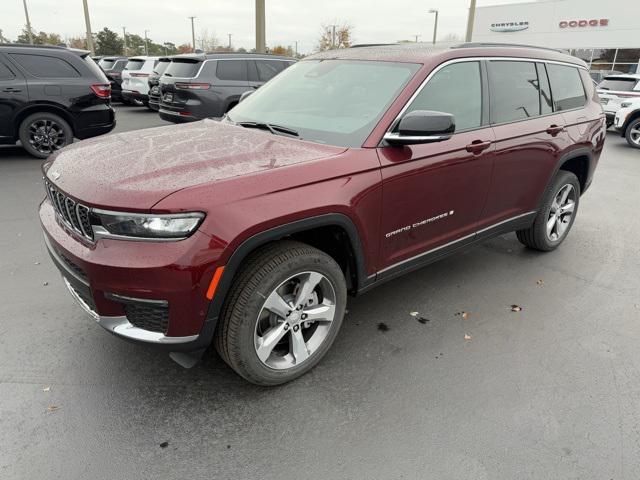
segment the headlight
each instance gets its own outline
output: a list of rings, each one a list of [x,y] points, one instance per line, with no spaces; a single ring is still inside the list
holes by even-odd
[[[93,229],[96,237],[111,238],[127,238],[155,240],[180,240],[188,237],[198,228],[205,215],[200,212],[173,214],[134,214],[114,212],[92,209],[93,221]]]
[[[622,102],[621,104],[621,108],[627,108],[631,106],[632,106],[632,102]]]

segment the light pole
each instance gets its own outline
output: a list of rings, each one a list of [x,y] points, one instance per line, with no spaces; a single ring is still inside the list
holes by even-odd
[[[438,10],[436,9],[431,9],[427,12],[430,13],[434,13],[435,15],[434,23],[433,38],[433,42],[431,43],[435,44],[436,43],[436,39],[438,22]]]
[[[266,37],[265,16],[266,18],[265,9],[265,0],[256,0],[255,4],[256,36],[256,53],[266,53]]]
[[[228,47],[230,51],[232,47],[232,44],[231,39],[232,35],[230,32],[228,35]]]
[[[87,0],[83,0],[83,4],[85,20],[86,28],[86,36],[87,46],[90,51],[92,56],[96,54],[95,53],[93,42],[89,13],[88,4]]]
[[[416,34],[415,36],[414,34],[415,39],[415,43],[418,43],[418,39],[421,35]]]
[[[33,36],[28,11],[26,0],[23,0],[24,9],[25,13],[26,20],[27,30],[29,41],[30,44],[33,44]]]
[[[193,50],[195,53],[196,48],[195,41],[194,19],[197,18],[194,16],[189,16],[191,17],[187,17],[191,20],[192,40],[192,44]]]
[[[147,33],[150,31],[145,29],[144,31],[145,37],[145,55],[149,56],[148,55],[148,40]]]
[[[124,38],[124,51],[123,53],[126,58],[127,54],[127,27],[122,27],[122,38]]]
[[[472,38],[474,21],[476,6],[476,0],[471,0],[469,9],[467,25],[466,35],[465,42],[471,42]]]
[[[295,56],[297,59],[298,55],[298,40],[296,40],[295,43]]]

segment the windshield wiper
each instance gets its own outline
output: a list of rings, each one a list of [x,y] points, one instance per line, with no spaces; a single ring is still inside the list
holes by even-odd
[[[262,122],[246,121],[239,122],[233,122],[237,125],[247,128],[253,128],[264,129],[269,131],[275,135],[286,135],[290,136],[299,137],[299,133],[295,130],[290,128],[274,124],[266,123]]]

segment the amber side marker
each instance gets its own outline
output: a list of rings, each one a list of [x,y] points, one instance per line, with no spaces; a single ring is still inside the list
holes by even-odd
[[[222,266],[217,268],[214,274],[206,294],[206,297],[210,300],[212,300],[220,280],[225,268],[226,267]]]

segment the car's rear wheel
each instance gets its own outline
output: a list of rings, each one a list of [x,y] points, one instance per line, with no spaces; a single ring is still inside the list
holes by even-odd
[[[580,197],[580,184],[576,176],[572,172],[560,170],[546,192],[545,197],[532,226],[528,229],[516,231],[519,241],[528,247],[542,251],[550,251],[555,249],[564,241],[574,222],[578,209]]]
[[[625,137],[629,145],[635,148],[640,148],[640,117],[631,121],[627,127],[625,131]]]
[[[281,384],[293,380],[314,367],[327,352],[339,331],[344,315],[347,295],[344,275],[337,263],[329,256],[317,249],[299,242],[285,241],[267,246],[251,255],[238,275],[228,295],[216,334],[215,345],[219,354],[237,373],[252,383],[268,386]]]
[[[19,128],[19,138],[26,151],[37,158],[46,158],[56,151],[73,142],[73,132],[70,126],[64,119],[57,115],[47,112],[39,112],[28,116],[22,122]]]

